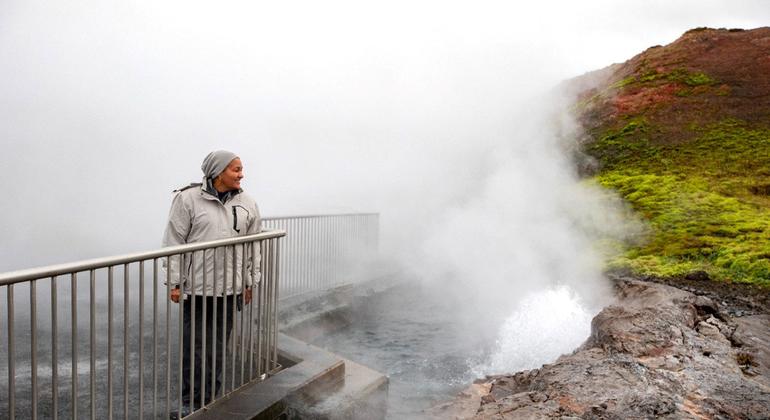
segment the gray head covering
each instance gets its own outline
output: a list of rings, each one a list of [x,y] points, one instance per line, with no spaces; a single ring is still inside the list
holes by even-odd
[[[237,158],[239,156],[229,151],[220,150],[209,153],[203,161],[201,168],[204,174],[204,178],[215,178],[225,170],[233,159]]]

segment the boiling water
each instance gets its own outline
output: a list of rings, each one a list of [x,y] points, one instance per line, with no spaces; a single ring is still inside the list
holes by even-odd
[[[461,309],[443,302],[418,287],[400,286],[387,292],[364,300],[357,305],[349,327],[318,339],[312,343],[386,374],[389,378],[388,419],[424,418],[424,410],[451,398],[478,378],[488,374],[510,373],[518,370],[536,368],[579,346],[589,336],[591,315],[569,289],[563,287],[536,292],[517,301],[508,316],[497,320],[493,316],[476,318],[475,323],[464,322]],[[488,325],[478,325],[478,319],[483,319]]]

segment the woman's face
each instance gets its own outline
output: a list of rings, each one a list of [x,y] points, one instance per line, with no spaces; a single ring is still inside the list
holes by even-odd
[[[230,163],[226,169],[215,179],[215,187],[218,190],[225,191],[236,190],[240,189],[240,184],[243,177],[243,167],[240,158],[235,158]]]

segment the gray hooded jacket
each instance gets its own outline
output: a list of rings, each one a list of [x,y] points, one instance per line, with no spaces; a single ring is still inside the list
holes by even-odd
[[[242,192],[234,192],[223,204],[214,193],[208,191],[204,182],[203,186],[194,184],[177,192],[173,199],[163,239],[163,246],[170,246],[194,243],[259,233],[261,229],[261,219],[256,202],[248,195]],[[223,248],[215,250],[198,251],[181,256],[170,257],[170,267],[167,271],[168,282],[173,286],[183,284],[183,289],[186,294],[205,295],[222,295],[223,287],[227,295],[242,293],[244,284],[247,288],[260,280],[260,249],[257,243]],[[206,272],[204,286],[204,255]],[[233,256],[236,265],[233,271]],[[183,268],[180,272],[180,263]]]

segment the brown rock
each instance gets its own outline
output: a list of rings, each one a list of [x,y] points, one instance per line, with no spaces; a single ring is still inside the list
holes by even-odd
[[[770,384],[767,377],[770,364],[770,316],[764,315],[733,319],[719,311],[711,300],[669,286],[625,279],[618,281],[619,302],[603,310],[593,321],[591,336],[579,350],[539,369],[498,377],[490,382],[489,399],[481,398],[474,419],[571,418],[594,419],[641,419],[724,418],[749,419],[770,417]]]

